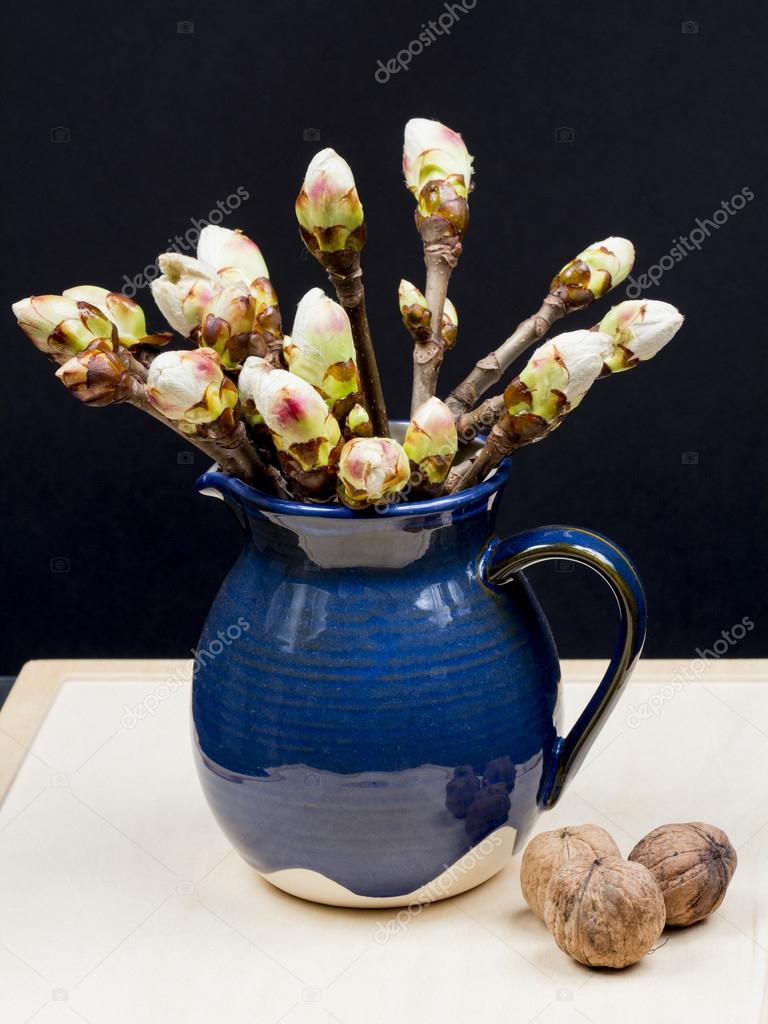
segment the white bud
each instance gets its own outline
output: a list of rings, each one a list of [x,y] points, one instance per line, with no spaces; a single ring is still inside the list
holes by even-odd
[[[248,284],[256,278],[269,278],[268,269],[258,246],[245,233],[210,224],[204,227],[200,234],[197,247],[197,255],[198,259],[228,277],[239,277]]]
[[[176,350],[162,353],[153,360],[149,368],[147,380],[147,394],[153,405],[164,415],[173,420],[187,419],[195,408],[203,403],[211,385],[221,386],[223,376],[216,353],[206,348],[191,350]]]
[[[456,453],[458,444],[457,432],[453,415],[443,401],[433,396],[420,406],[414,413],[407,429],[403,447],[410,460],[426,477],[428,482],[434,484],[441,483],[446,477]]]
[[[658,300],[638,300],[626,300],[613,307],[598,325],[598,329],[611,337],[614,347],[606,361],[606,366],[613,372],[629,369],[637,362],[651,359],[672,339],[682,325],[684,317],[672,304]]]
[[[203,313],[223,288],[225,282],[218,277],[213,267],[199,260],[173,252],[161,254],[157,259],[162,275],[151,283],[150,287],[157,306],[171,327],[187,338],[201,322]]]
[[[408,120],[405,131],[403,158],[403,171],[407,186],[416,197],[425,184],[433,180],[453,180],[458,194],[466,199],[470,188],[472,173],[472,159],[460,135],[440,122],[419,118]]]
[[[348,163],[332,149],[326,148],[315,155],[308,167],[301,190],[295,204],[295,212],[307,244],[322,251],[332,252],[347,248],[359,250],[364,242],[364,232],[359,231],[364,220],[364,212],[355,185],[354,177]]]
[[[410,466],[408,457],[400,444],[391,438],[357,437],[345,443],[340,456],[338,470],[341,498],[346,504],[357,505],[372,504],[402,490],[410,478]]]
[[[332,409],[338,401],[358,392],[359,384],[354,343],[349,318],[343,307],[326,296],[320,288],[314,288],[304,296],[298,306],[291,336],[284,339],[283,349],[290,371],[317,388]]]

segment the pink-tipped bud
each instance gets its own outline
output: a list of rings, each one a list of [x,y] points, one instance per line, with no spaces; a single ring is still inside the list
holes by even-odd
[[[343,307],[326,296],[320,288],[314,288],[304,296],[298,306],[291,336],[284,339],[283,350],[290,371],[315,387],[335,415],[341,416],[355,403],[360,387],[353,337],[349,318]]]
[[[88,347],[94,340],[105,339],[113,349],[118,343],[117,328],[97,307],[88,302],[57,295],[41,295],[28,297],[13,304],[13,311],[22,330],[39,350],[55,358],[74,355]]]
[[[338,423],[329,413],[325,402],[311,385],[294,374],[280,369],[270,370],[263,361],[252,358],[245,362],[239,381],[239,389],[243,402],[257,411],[270,431],[284,467],[290,475],[332,467],[336,460],[341,435]]]
[[[147,396],[156,409],[168,418],[177,422],[182,430],[190,434],[199,432],[201,426],[221,422],[221,427],[234,426],[239,412],[237,388],[222,372],[218,354],[210,348],[200,348],[196,350],[181,350],[162,353],[155,358],[149,369],[147,381]]]
[[[468,196],[472,186],[472,159],[460,135],[439,122],[416,118],[406,124],[403,155],[403,168],[406,184],[417,200],[417,223],[431,217],[440,217],[457,237],[463,237],[468,225]]]
[[[613,307],[598,325],[597,329],[611,337],[614,347],[605,362],[606,369],[613,373],[629,369],[641,362],[653,358],[675,335],[682,325],[684,317],[672,304],[657,300],[638,300],[626,300]]]
[[[437,121],[419,118],[408,120],[405,130],[403,157],[403,171],[407,187],[417,198],[425,185],[432,181],[451,181],[461,198],[467,199],[471,186],[473,161],[461,136],[456,132]]]
[[[446,405],[438,397],[431,397],[416,410],[406,431],[403,447],[413,467],[421,476],[426,483],[434,485],[440,484],[445,480],[457,451],[458,441],[454,417]]]
[[[214,269],[220,276],[229,281],[242,281],[249,284],[256,279],[269,278],[268,270],[260,249],[249,237],[240,231],[209,224],[204,227],[200,234],[197,247],[197,256],[198,260]]]
[[[341,452],[338,468],[338,492],[340,500],[350,508],[358,509],[373,504],[393,500],[409,481],[411,472],[408,457],[400,444],[390,438],[370,438],[356,437],[347,442]]]
[[[328,148],[318,153],[309,164],[302,187],[295,204],[295,209],[303,240],[311,252],[336,252],[344,249],[361,250],[365,240],[364,212],[355,185],[353,174],[347,162],[332,149]]]

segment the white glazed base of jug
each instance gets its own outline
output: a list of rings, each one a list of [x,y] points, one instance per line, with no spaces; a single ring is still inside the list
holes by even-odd
[[[309,901],[339,907],[372,909],[427,904],[463,893],[485,882],[510,863],[517,830],[507,825],[494,831],[433,880],[413,892],[387,897],[369,897],[357,894],[319,873],[308,869],[286,869],[262,875],[264,879],[285,892]]]

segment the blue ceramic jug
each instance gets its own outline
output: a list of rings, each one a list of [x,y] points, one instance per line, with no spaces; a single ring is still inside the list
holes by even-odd
[[[199,644],[193,688],[194,749],[205,794],[219,822],[242,856],[274,885],[307,899],[344,906],[381,906],[428,902],[472,888],[503,867],[528,835],[540,809],[553,805],[584,757],[640,654],[646,628],[643,589],[629,560],[612,542],[593,532],[557,526],[531,530],[501,541],[493,533],[496,504],[510,471],[502,466],[489,480],[458,494],[356,514],[342,507],[290,502],[271,497],[214,470],[200,477],[201,489],[220,493],[235,512],[244,532],[244,548],[213,604]],[[559,664],[549,627],[520,569],[551,558],[572,560],[594,568],[611,586],[620,606],[620,634],[610,667],[578,721],[565,738],[558,735]]]

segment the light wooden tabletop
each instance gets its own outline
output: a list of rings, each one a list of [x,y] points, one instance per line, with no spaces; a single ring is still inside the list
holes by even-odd
[[[167,687],[188,661],[43,661],[26,665],[0,714],[0,1014],[3,1024],[127,1024],[182,1021],[223,1023],[462,1024],[480,1018],[489,1024],[558,1024],[562,1022],[744,1024],[768,1020],[768,685],[768,662],[711,660],[694,677],[689,660],[642,663],[582,768],[556,808],[540,818],[538,830],[595,821],[609,830],[625,854],[649,829],[669,821],[705,820],[723,827],[738,850],[739,866],[722,907],[705,924],[665,933],[663,944],[634,968],[622,972],[592,971],[565,957],[519,896],[519,859],[476,891],[415,910],[345,910],[304,903],[269,886],[242,861],[218,829],[197,785],[189,742],[189,686]],[[604,662],[565,662],[564,707],[567,725],[575,719],[604,668]]]

